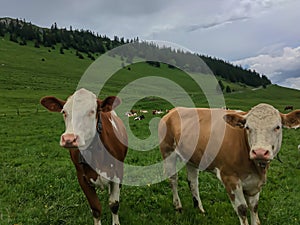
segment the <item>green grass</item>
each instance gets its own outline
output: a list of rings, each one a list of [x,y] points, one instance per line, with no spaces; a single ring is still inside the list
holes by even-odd
[[[37,49],[30,46],[20,46],[5,39],[0,39],[0,174],[0,225],[65,224],[92,224],[92,219],[87,202],[77,182],[74,168],[69,158],[69,153],[58,145],[59,136],[64,130],[64,124],[61,115],[47,112],[39,104],[39,99],[46,95],[53,95],[64,98],[73,93],[82,74],[92,62],[87,56],[84,60],[78,59],[72,50],[65,51],[64,55],[59,54],[59,46],[55,49],[43,48]],[[202,215],[193,207],[192,200],[186,181],[186,173],[184,169],[179,172],[180,178],[179,185],[180,194],[184,209],[182,214],[176,213],[173,208],[171,191],[167,181],[138,187],[123,186],[121,194],[120,219],[122,224],[139,224],[146,223],[150,225],[163,224],[167,225],[208,224],[239,224],[239,223],[223,187],[211,173],[200,173],[200,194],[207,215]],[[300,221],[300,188],[299,184],[300,172],[300,155],[297,149],[300,130],[285,130],[280,157],[283,163],[276,160],[272,163],[268,176],[268,181],[263,189],[259,206],[259,213],[262,224],[277,225],[298,225]],[[130,71],[126,68],[122,69],[110,80],[101,93],[101,97],[111,94],[116,94],[123,85],[143,76],[159,76],[171,79],[187,89],[198,108],[207,106],[207,101],[191,80],[177,70],[171,70],[164,66],[157,68],[141,63],[132,66]],[[274,85],[267,88],[253,91],[249,88],[236,87],[236,93],[225,94],[226,104],[230,108],[247,110],[259,102],[270,103],[282,111],[285,105],[292,105],[300,109],[300,91],[279,87]],[[162,159],[156,146],[152,151],[139,152],[130,148],[125,163],[132,165],[149,165]],[[140,149],[144,139],[151,138],[149,124],[154,117],[149,113],[145,120],[136,122],[130,120],[128,129],[142,140],[129,143]],[[170,109],[170,103],[160,98],[148,96],[134,104],[133,109]],[[98,191],[103,207],[102,224],[111,224],[111,217],[109,208],[107,191]],[[123,114],[119,114],[125,122],[127,118]]]

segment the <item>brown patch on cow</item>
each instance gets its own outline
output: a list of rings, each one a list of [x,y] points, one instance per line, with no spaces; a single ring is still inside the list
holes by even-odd
[[[238,213],[243,219],[246,218],[247,214],[247,206],[242,204],[243,205],[238,206],[237,211],[238,209]]]
[[[100,219],[101,213],[96,209],[90,209],[92,210],[92,214],[94,218],[99,219]]]
[[[258,211],[258,203],[256,203],[253,209],[253,210],[256,214]]]
[[[64,104],[67,102],[65,101],[64,101],[52,96],[48,96],[43,98],[40,100],[41,105],[42,105],[50,111],[53,112],[61,112],[61,109],[62,111]]]
[[[111,210],[111,211],[113,214],[117,214],[119,209],[119,202],[117,201],[113,203],[108,204],[110,205],[109,206]]]
[[[193,197],[194,208],[198,208],[199,203],[197,199],[195,198],[197,197]]]
[[[114,110],[117,106],[121,104],[121,100],[118,97],[114,96],[110,96],[108,97],[102,101],[101,100],[97,100],[98,104],[98,111],[100,106],[100,110],[104,112],[108,112]]]
[[[283,126],[289,128],[295,128],[299,126],[300,120],[300,110],[296,110],[287,114],[280,114],[282,121]]]
[[[224,115],[223,119],[229,124],[234,127],[237,127],[244,128],[245,122],[246,124],[246,119],[243,117],[237,114],[226,114],[228,115]]]

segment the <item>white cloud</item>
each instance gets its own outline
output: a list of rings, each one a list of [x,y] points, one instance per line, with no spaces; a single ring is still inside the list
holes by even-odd
[[[289,78],[278,84],[281,86],[289,87],[291,88],[300,90],[300,77],[296,77],[292,78]]]
[[[265,54],[236,61],[232,62],[238,65],[242,65],[242,66],[266,75],[274,82],[284,84],[284,86],[291,85],[293,84],[293,81],[298,81],[300,74],[300,59],[300,46],[295,48],[287,47],[283,48],[280,55],[269,55]],[[299,88],[300,86],[296,86]]]

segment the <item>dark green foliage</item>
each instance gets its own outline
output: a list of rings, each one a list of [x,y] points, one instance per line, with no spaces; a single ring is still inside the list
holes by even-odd
[[[107,36],[101,37],[88,30],[74,30],[70,26],[70,30],[64,29],[59,29],[56,23],[53,24],[50,29],[37,27],[25,21],[21,21],[17,19],[6,18],[2,18],[0,21],[0,36],[4,36],[6,33],[10,33],[10,40],[18,43],[18,38],[22,39],[21,44],[24,45],[28,41],[33,41],[39,43],[37,46],[41,44],[46,47],[51,47],[57,44],[62,44],[64,49],[73,48],[78,51],[85,53],[98,53],[102,54],[106,52],[106,50],[125,44],[124,38],[119,39],[117,36],[112,42]],[[90,58],[94,60],[92,56]]]
[[[202,56],[204,55],[200,56],[209,67],[216,76],[219,76],[225,79],[235,83],[235,82],[244,83],[249,86],[258,87],[263,85],[267,85],[271,84],[271,81],[264,75],[260,76],[256,71],[243,69],[241,66],[235,66],[231,64],[220,59],[214,58],[207,56]]]
[[[230,87],[228,86],[226,86],[226,93],[231,93],[232,91]]]
[[[220,80],[218,81],[219,87],[216,88],[220,88],[220,91],[223,92],[225,87],[222,81]]]

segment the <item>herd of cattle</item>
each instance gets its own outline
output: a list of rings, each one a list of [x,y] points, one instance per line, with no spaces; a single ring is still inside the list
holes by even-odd
[[[130,110],[130,111],[125,113],[125,116],[129,117],[133,117],[135,121],[141,120],[145,119],[145,114],[147,114],[150,112],[147,110]],[[160,110],[152,110],[152,115],[160,115],[166,113],[170,112],[168,111],[170,110],[164,110],[166,111]]]
[[[300,109],[285,114],[281,113],[271,105],[265,104],[258,104],[247,112],[223,109],[191,108],[178,107],[171,110],[161,118],[158,129],[160,144],[160,149],[164,162],[166,175],[169,177],[173,194],[173,203],[177,211],[181,211],[182,207],[177,188],[178,179],[176,169],[176,159],[180,156],[186,163],[188,181],[194,204],[202,213],[204,210],[199,196],[198,181],[199,170],[204,170],[214,172],[224,186],[235,211],[242,225],[248,225],[247,211],[250,210],[251,225],[259,225],[258,208],[259,195],[262,187],[266,180],[267,171],[271,162],[280,150],[282,139],[282,128],[297,128],[300,124]],[[111,210],[113,225],[120,225],[118,214],[120,193],[124,170],[123,164],[127,151],[128,141],[126,131],[122,121],[113,110],[121,103],[119,98],[112,96],[100,101],[93,93],[85,89],[79,89],[65,101],[54,97],[48,96],[41,99],[41,104],[50,111],[63,113],[66,129],[60,139],[60,146],[69,149],[71,159],[76,169],[78,181],[87,199],[91,209],[95,225],[100,225],[101,205],[96,193],[95,187],[109,186],[109,206]]]

